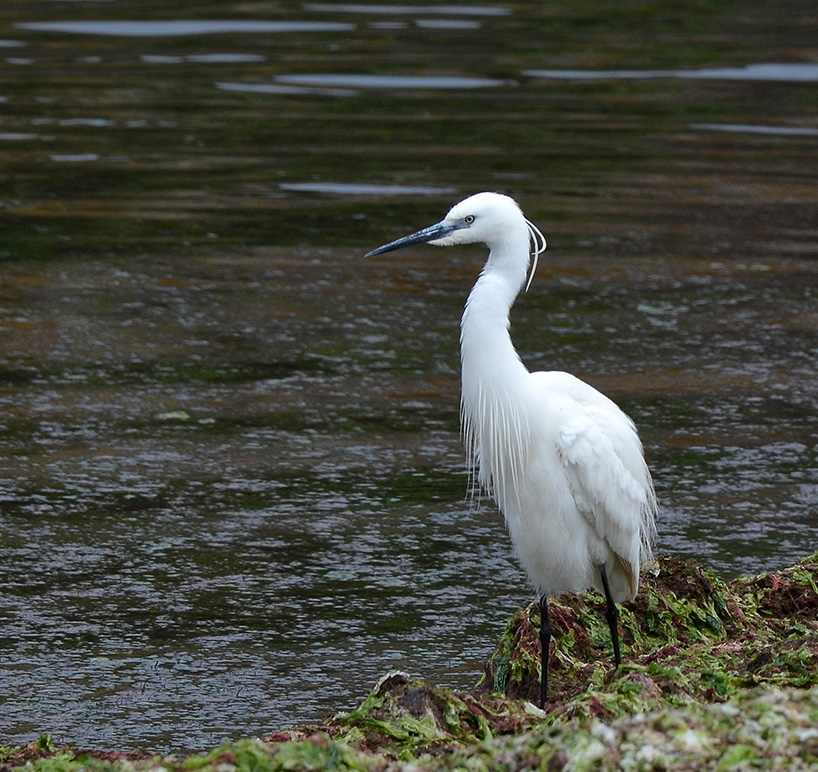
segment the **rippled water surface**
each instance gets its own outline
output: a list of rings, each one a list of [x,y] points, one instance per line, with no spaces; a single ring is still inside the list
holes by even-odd
[[[531,597],[491,502],[469,502],[458,427],[458,321],[484,253],[479,247],[442,251],[427,247],[365,260],[366,250],[437,221],[458,198],[485,188],[515,195],[550,241],[535,282],[513,311],[513,339],[531,368],[568,369],[614,397],[639,424],[661,501],[660,550],[701,559],[724,577],[775,569],[818,547],[818,216],[816,91],[806,78],[732,78],[736,72],[805,72],[818,57],[812,5],[792,1],[783,16],[768,4],[709,4],[702,12],[558,2],[552,5],[400,6],[155,2],[11,2],[0,9],[0,155],[4,177],[0,216],[0,545],[0,745],[23,742],[50,731],[57,741],[105,748],[204,749],[226,738],[261,734],[356,706],[381,674],[395,666],[448,686],[472,686],[511,612]],[[601,72],[706,72],[708,77],[585,78]]]

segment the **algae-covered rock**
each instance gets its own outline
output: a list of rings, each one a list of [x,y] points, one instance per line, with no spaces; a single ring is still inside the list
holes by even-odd
[[[741,606],[760,619],[765,629],[777,634],[787,636],[798,630],[805,631],[815,629],[818,618],[818,552],[781,571],[764,574],[751,578],[738,578],[729,584]]]
[[[497,734],[514,734],[542,719],[544,714],[533,705],[497,696],[463,693],[427,684],[400,672],[394,672],[384,677],[359,708],[351,712],[339,714],[328,721],[325,727],[335,738],[362,750],[407,758],[422,752],[442,752],[456,746],[488,739]]]
[[[783,571],[725,583],[693,561],[664,556],[647,568],[637,599],[622,606],[620,624],[624,662],[618,670],[613,670],[610,636],[604,617],[604,599],[596,594],[559,596],[551,602],[552,648],[550,658],[549,720],[578,716],[614,717],[654,709],[659,706],[716,701],[758,685],[804,688],[818,684],[818,588],[818,553]],[[488,663],[479,685],[485,691],[532,700],[538,695],[540,674],[539,613],[536,601],[514,615]]]
[[[78,772],[91,769],[95,772],[325,772],[428,772],[542,769],[557,772],[572,770],[717,770],[722,771],[759,769],[798,772],[815,769],[818,764],[818,689],[756,690],[737,695],[720,704],[693,704],[678,708],[664,707],[648,714],[639,713],[610,721],[596,719],[543,722],[520,734],[500,736],[450,748],[449,752],[395,761],[377,753],[365,753],[322,733],[302,740],[273,743],[249,739],[222,746],[205,755],[143,759],[103,758],[91,755],[73,756],[70,751],[57,751],[53,756],[29,762],[25,768],[31,772]],[[4,771],[12,767],[0,763]]]
[[[759,769],[789,771],[814,770],[818,761],[818,688],[804,691],[788,690],[754,690],[718,704],[693,704],[680,708],[665,707],[651,713],[638,713],[608,722],[599,719],[573,720],[542,724],[518,736],[500,738],[459,750],[445,758],[421,760],[419,767],[429,770],[466,770],[478,772],[501,769],[584,770],[689,770],[712,769],[721,771]]]

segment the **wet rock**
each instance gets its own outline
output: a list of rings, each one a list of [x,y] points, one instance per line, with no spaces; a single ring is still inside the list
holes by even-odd
[[[818,684],[818,669],[814,667],[818,629],[818,561],[814,555],[782,571],[725,583],[694,561],[662,556],[646,571],[636,600],[623,606],[620,624],[624,662],[617,672],[613,669],[610,637],[604,617],[604,600],[596,594],[559,596],[551,602],[552,648],[550,659],[552,692],[548,712],[556,716],[617,716],[670,704],[721,700],[742,690],[758,686],[793,686],[799,689]],[[536,601],[513,617],[485,668],[480,688],[515,698],[536,699],[540,678],[539,613]]]
[[[399,671],[386,675],[358,709],[349,713],[339,714],[325,725],[328,733],[359,749],[397,757],[422,753],[438,753],[450,751],[453,747],[488,739],[497,734],[508,734],[521,731],[543,715],[537,709],[515,700],[484,694],[480,695],[458,692],[431,685]]]

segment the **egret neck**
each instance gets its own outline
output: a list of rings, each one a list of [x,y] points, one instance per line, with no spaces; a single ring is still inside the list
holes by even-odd
[[[525,393],[528,371],[514,348],[510,336],[510,310],[525,280],[529,257],[527,230],[522,230],[523,239],[511,240],[493,248],[478,280],[469,295],[461,321],[461,359],[462,365],[461,422],[470,460],[478,465],[478,478],[481,485],[494,496],[502,510],[509,503],[508,496],[517,486],[529,432]]]

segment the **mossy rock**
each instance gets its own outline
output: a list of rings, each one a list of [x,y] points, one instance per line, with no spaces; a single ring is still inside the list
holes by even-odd
[[[611,717],[654,708],[661,704],[678,705],[696,701],[717,701],[758,685],[804,688],[818,684],[816,661],[818,638],[818,553],[782,571],[725,583],[694,561],[663,556],[646,568],[636,600],[621,607],[620,631],[625,662],[617,671],[613,669],[610,635],[604,616],[604,599],[595,593],[562,595],[550,601],[550,617],[553,634],[549,663],[549,718],[583,716]],[[538,698],[540,675],[539,608],[536,602],[520,610],[509,623],[492,657],[487,661],[479,688],[518,699],[534,700]]]
[[[356,710],[336,715],[324,727],[335,737],[366,752],[376,751],[394,757],[409,757],[421,752],[438,753],[450,750],[454,746],[488,739],[497,734],[514,734],[542,719],[542,712],[531,705],[497,696],[459,692],[431,685],[400,672],[394,672],[382,678],[374,690]]]

